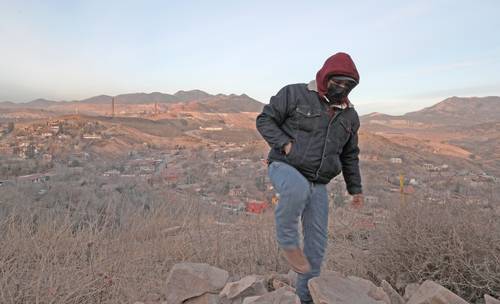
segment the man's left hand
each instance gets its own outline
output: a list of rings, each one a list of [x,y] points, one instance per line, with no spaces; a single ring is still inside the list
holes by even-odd
[[[351,204],[354,209],[361,209],[363,207],[364,203],[364,198],[363,194],[359,193],[361,194],[357,194],[353,195],[352,202]]]

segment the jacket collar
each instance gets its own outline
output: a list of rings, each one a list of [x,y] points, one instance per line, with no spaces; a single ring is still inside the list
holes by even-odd
[[[316,80],[311,80],[307,85],[307,89],[310,91],[318,92]],[[354,106],[349,100],[347,106],[344,104],[334,104],[331,106],[343,109],[347,108],[354,108]],[[326,95],[324,98],[326,99]]]

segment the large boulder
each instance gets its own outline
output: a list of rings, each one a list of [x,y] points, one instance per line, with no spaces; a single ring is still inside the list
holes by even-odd
[[[498,300],[486,294],[484,295],[485,303],[486,304],[500,304],[500,300]]]
[[[412,296],[406,304],[468,304],[468,302],[444,287],[430,280],[423,282],[418,289]]]
[[[272,292],[266,293],[266,294],[256,298],[253,297],[247,301],[244,301],[244,303],[249,304],[300,304],[300,300],[293,290],[293,288],[287,287],[282,287]]]
[[[257,296],[262,295],[268,292],[267,287],[267,281],[264,276],[251,275],[247,276],[236,282],[227,283],[223,289],[219,294],[221,298],[233,299],[239,297],[244,297]]]
[[[361,278],[353,277],[347,277],[337,272],[329,271],[323,273],[321,276],[311,279],[308,284],[311,295],[315,304],[350,304],[354,303],[359,304],[390,304],[389,296],[381,288],[376,286],[369,281]]]
[[[229,276],[227,271],[206,264],[194,263],[181,263],[175,265],[170,272],[166,284],[166,300],[168,304],[179,304],[188,299],[200,296],[206,293],[218,293],[225,285]]]

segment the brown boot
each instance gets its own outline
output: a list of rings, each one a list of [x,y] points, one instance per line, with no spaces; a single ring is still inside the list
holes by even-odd
[[[297,248],[293,249],[283,249],[283,255],[289,264],[293,271],[303,274],[308,272],[310,271],[310,267],[309,262],[308,262],[306,257],[305,257],[301,248]]]

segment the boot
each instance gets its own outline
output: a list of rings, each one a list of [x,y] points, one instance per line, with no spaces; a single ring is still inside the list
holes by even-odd
[[[310,271],[310,267],[309,262],[308,262],[306,257],[305,257],[301,248],[296,248],[292,249],[283,249],[283,255],[292,269],[294,271],[301,274],[304,274]]]

